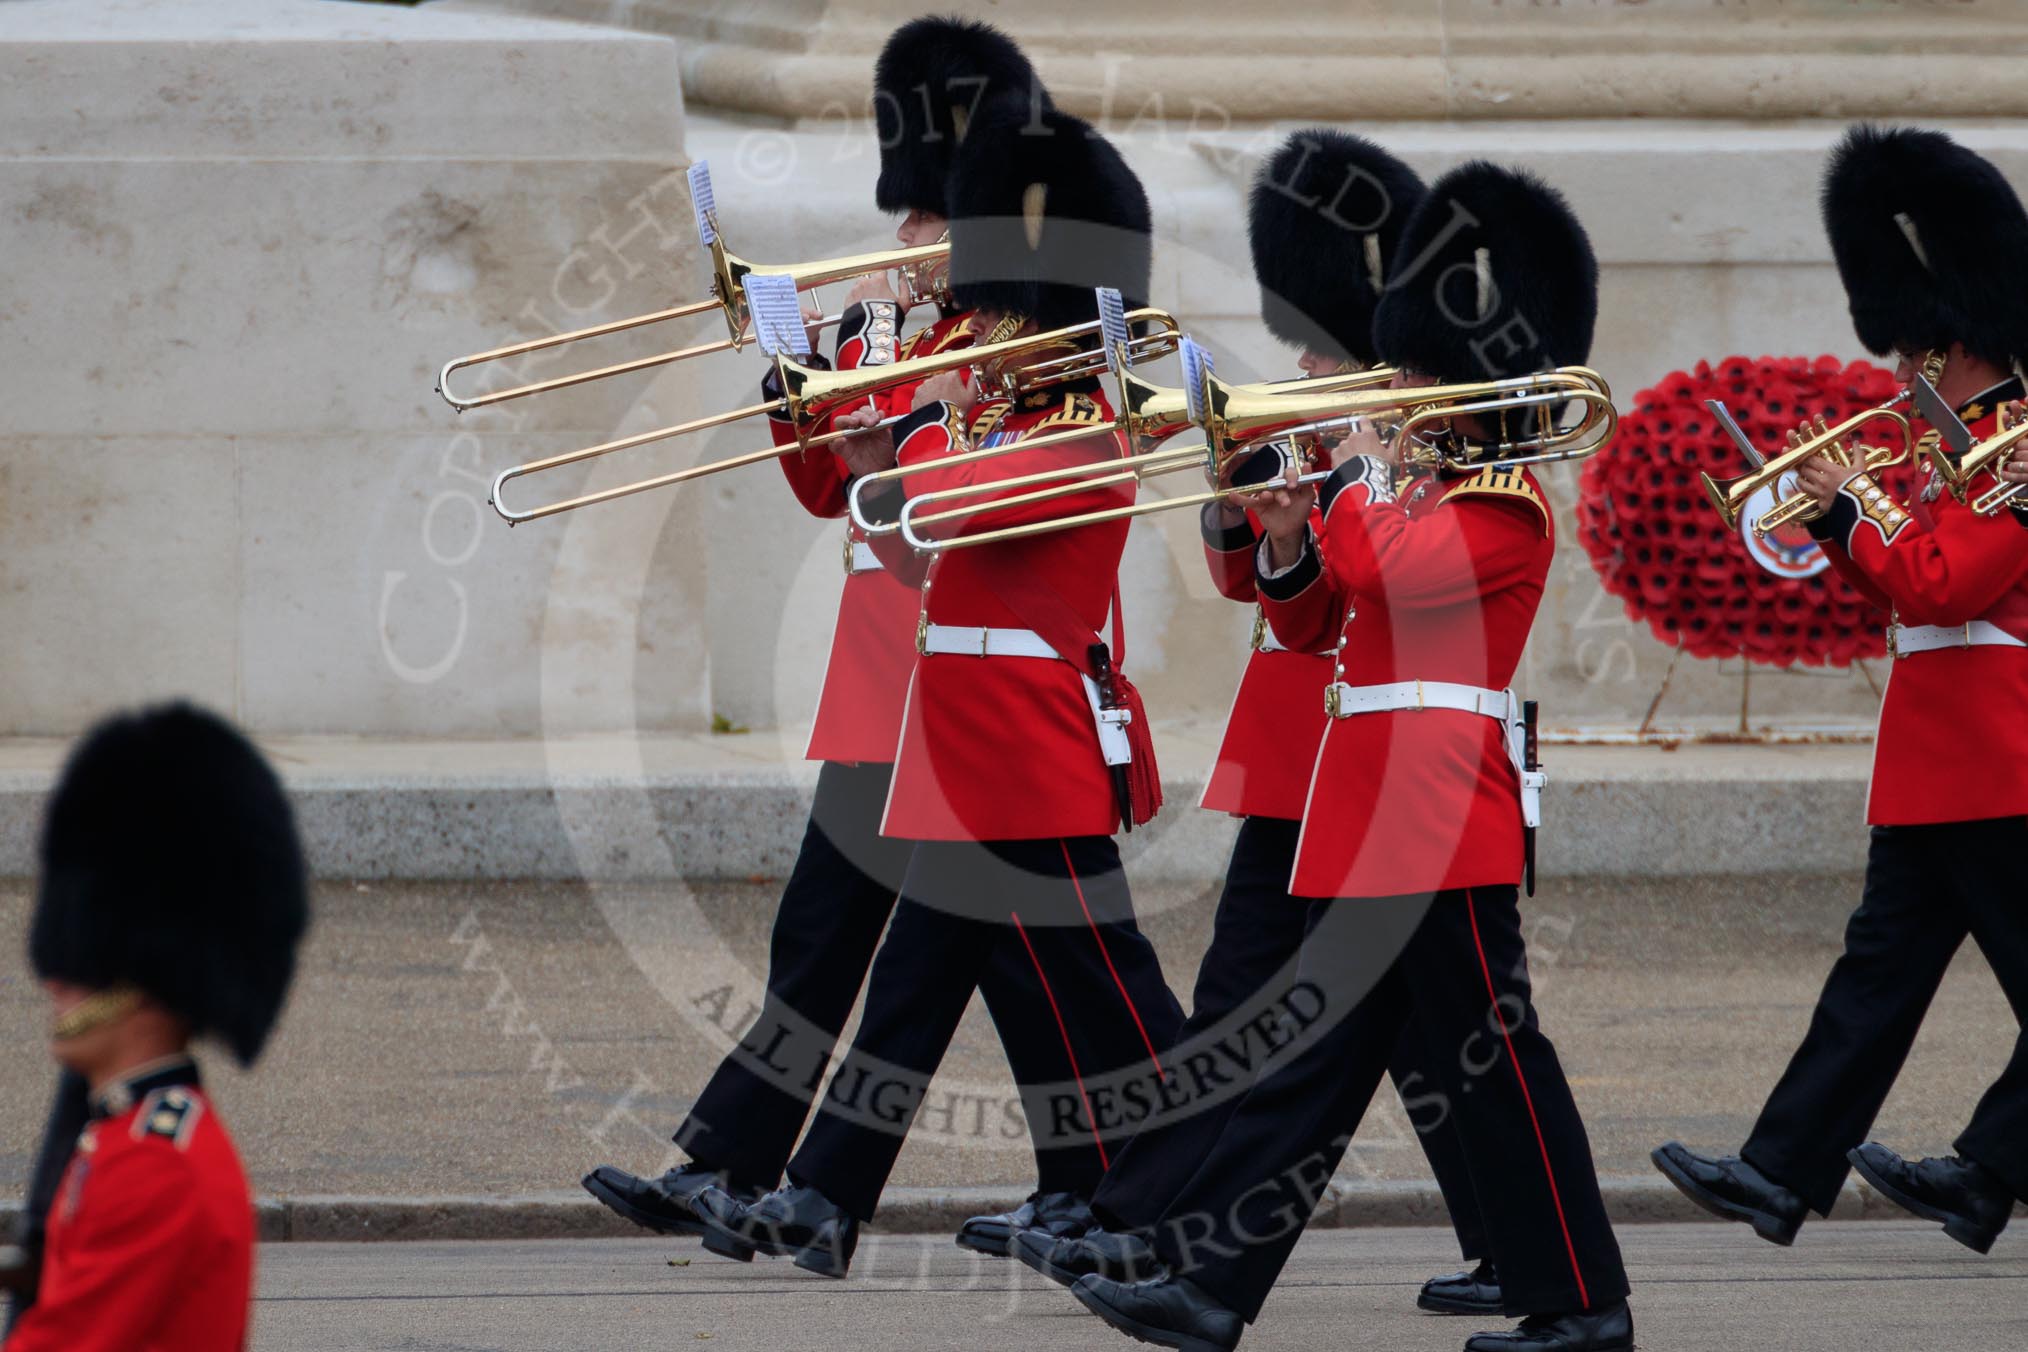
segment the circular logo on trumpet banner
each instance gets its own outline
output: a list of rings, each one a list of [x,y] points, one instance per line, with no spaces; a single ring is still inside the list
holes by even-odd
[[[1784,524],[1764,535],[1756,531],[1754,524],[1777,506],[1782,494],[1794,491],[1792,476],[1785,476],[1779,482],[1763,486],[1749,498],[1741,514],[1739,532],[1748,554],[1762,569],[1780,578],[1797,579],[1813,577],[1829,567],[1829,557],[1801,523]]]

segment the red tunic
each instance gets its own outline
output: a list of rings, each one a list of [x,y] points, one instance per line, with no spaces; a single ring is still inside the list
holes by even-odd
[[[1263,605],[1278,635],[1292,646],[1324,647],[1343,636],[1341,680],[1355,687],[1422,679],[1503,690],[1512,680],[1539,605],[1554,551],[1554,525],[1539,485],[1527,471],[1491,471],[1446,482],[1428,480],[1401,503],[1378,499],[1354,461],[1333,481],[1321,531],[1297,568],[1279,579],[1261,581]],[[1290,891],[1304,897],[1372,897],[1519,882],[1524,864],[1518,776],[1497,721],[1463,711],[1380,711],[1329,721],[1316,761]]]
[[[201,1088],[187,1081],[149,1090],[113,1113],[97,1105],[64,1176],[50,1217],[41,1294],[5,1343],[5,1352],[238,1352],[245,1347],[253,1269],[254,1222],[249,1188],[234,1146]]]
[[[1202,807],[1235,815],[1300,820],[1317,751],[1328,721],[1322,695],[1334,676],[1332,654],[1255,648],[1250,655],[1201,802]],[[1208,511],[1203,519],[1205,556],[1219,593],[1235,601],[1256,603],[1255,559],[1261,535],[1251,513],[1243,525],[1219,531]],[[1265,627],[1265,614],[1257,611],[1257,634]],[[1321,527],[1321,516],[1313,516],[1313,527]]]
[[[1077,668],[1055,658],[930,654],[916,663],[882,832],[889,836],[921,840],[1006,840],[1113,834],[1120,826],[1112,779],[1100,749],[1088,696]],[[1031,627],[996,593],[997,578],[1021,569],[1045,581],[1096,635],[1106,623],[1129,527],[1122,519],[1021,541],[946,551],[925,564],[894,535],[875,542],[894,573],[923,581],[922,620],[928,624],[1018,629]],[[1089,438],[915,475],[903,481],[910,496],[1123,454],[1109,406],[1096,388],[1082,393],[1057,392],[1019,409],[1001,400],[978,405],[965,429],[950,406],[934,402],[897,429],[899,461],[911,464],[959,453],[968,440],[982,446],[1087,425],[1094,429]],[[1056,500],[1013,507],[984,506],[961,524],[966,533],[1131,502],[1131,491],[1099,489]],[[959,505],[991,504],[985,496]]]
[[[918,600],[914,587],[899,583],[883,569],[848,572],[806,759],[835,762],[888,763],[894,757],[908,681],[916,660],[913,637]],[[853,306],[840,332],[838,370],[888,363],[967,346],[977,337],[973,311],[949,315],[901,340],[892,336],[898,320],[883,307]],[[782,458],[779,463],[801,505],[814,516],[833,518],[847,516],[850,478],[839,456],[826,447]],[[876,392],[872,400],[884,416],[908,412],[917,381]],[[784,420],[770,419],[777,446],[793,440],[793,431]],[[863,538],[848,521],[844,555],[849,569],[853,545]]]
[[[1880,713],[1868,810],[1868,822],[1891,827],[2028,815],[2028,648],[1979,646],[1915,652],[1893,661]],[[2012,510],[1982,518],[1947,492],[1925,494],[1900,513],[1891,497],[1866,498],[1870,480],[1855,481],[1842,491],[1831,512],[1811,525],[1835,568],[1904,626],[1957,626],[1980,618],[2023,640],[2028,634],[2028,525]],[[1997,432],[1999,405],[2020,396],[2019,384],[2011,381],[1959,410],[1975,438]],[[1982,473],[1966,494],[1971,501],[1997,483],[1992,475]]]

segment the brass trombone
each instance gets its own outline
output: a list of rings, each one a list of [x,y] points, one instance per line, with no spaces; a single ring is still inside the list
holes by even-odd
[[[1523,376],[1484,381],[1275,398],[1205,375],[1203,420],[1214,467],[1257,442],[1300,432],[1319,431],[1392,414],[1404,415],[1396,437],[1413,444],[1413,433],[1425,424],[1470,415],[1499,420],[1510,414],[1536,410],[1544,430],[1481,443],[1456,442],[1456,448],[1423,448],[1414,457],[1416,463],[1470,473],[1496,463],[1511,466],[1579,459],[1601,450],[1617,428],[1610,388],[1596,370],[1573,366]],[[1557,426],[1549,416],[1569,401],[1580,404],[1583,416],[1569,428]]]
[[[1126,435],[1130,453],[1121,458],[1072,465],[917,495],[903,512],[909,536],[918,528],[974,516],[985,507],[963,508],[924,513],[927,506],[1018,488],[1034,490],[994,500],[989,506],[998,508],[1071,497],[1099,488],[1141,483],[1174,472],[1199,469],[1216,483],[1225,467],[1211,463],[1206,442],[1159,450],[1149,449],[1190,425],[1184,387],[1161,387],[1124,371],[1118,374],[1124,398],[1114,425]],[[1360,390],[1387,386],[1394,376],[1394,367],[1377,367],[1323,376],[1233,387],[1268,396]],[[1036,449],[1048,443],[1038,438],[994,450]],[[903,530],[903,520],[882,527],[876,522],[872,533]],[[944,467],[960,458],[952,457],[909,469]],[[918,548],[944,547],[932,541],[916,544]],[[1252,485],[1233,492],[1256,492],[1262,485]]]
[[[1777,483],[1820,452],[1843,457],[1842,443],[1870,421],[1885,420],[1898,432],[1900,446],[1862,446],[1862,464],[1869,473],[1907,462],[1914,454],[1915,440],[1909,419],[1894,406],[1910,398],[1906,391],[1885,404],[1859,412],[1831,427],[1817,418],[1814,432],[1773,457],[1765,457],[1750,443],[1721,401],[1708,399],[1707,406],[1755,467],[1745,474],[1717,481],[1708,473],[1699,475],[1710,500],[1729,528],[1737,529],[1747,502],[1763,488]],[[1824,511],[1806,492],[1788,494],[1750,524],[1756,535],[1763,537],[1782,526],[1814,519]]]
[[[854,435],[850,430],[813,431],[822,420],[884,388],[967,367],[978,368],[982,393],[1014,399],[1046,387],[1088,377],[1103,366],[1104,355],[1097,352],[1041,357],[1029,366],[1013,360],[1072,344],[1098,330],[1097,320],[1078,325],[874,367],[834,372],[806,365],[779,351],[773,358],[783,396],[511,467],[495,477],[490,500],[497,513],[513,524],[796,454]],[[795,440],[518,511],[505,504],[502,491],[510,481],[634,448],[761,416],[786,419],[796,431]],[[1138,361],[1171,351],[1181,335],[1176,319],[1162,311],[1148,309],[1131,312],[1129,321],[1150,325],[1151,331],[1133,340],[1131,356]]]
[[[718,232],[707,167],[702,161],[690,167],[690,182],[700,239],[712,265],[711,293],[703,299],[654,312],[505,346],[452,360],[441,369],[436,389],[458,412],[729,350],[741,350],[749,339],[751,315],[742,282],[750,274],[787,276],[801,292],[833,282],[889,271],[898,272],[907,303],[942,302],[947,284],[941,267],[949,258],[948,242],[785,265],[757,265],[729,252]],[[504,389],[467,395],[454,392],[450,382],[455,372],[622,332],[715,311],[720,312],[728,328],[725,338]],[[819,319],[816,328],[837,322],[840,315]]]
[[[944,538],[924,537],[915,528],[1004,506],[1040,500],[1052,490],[1025,493],[966,510],[923,513],[922,507],[1065,475],[1049,472],[922,495],[905,507],[899,527],[910,547],[928,552],[976,546],[1207,504],[1261,491],[1261,484],[1233,485],[1224,481],[1236,458],[1254,453],[1263,442],[1350,425],[1355,420],[1407,414],[1395,436],[1406,442],[1419,424],[1467,415],[1493,417],[1529,409],[1552,410],[1574,400],[1584,406],[1583,416],[1569,429],[1551,425],[1535,434],[1485,445],[1486,459],[1465,459],[1462,452],[1444,452],[1440,459],[1455,469],[1474,470],[1495,463],[1521,464],[1578,458],[1604,448],[1617,426],[1609,388],[1595,371],[1574,367],[1505,380],[1400,388],[1372,388],[1392,378],[1390,369],[1272,385],[1241,385],[1220,381],[1205,364],[1186,357],[1186,387],[1194,421],[1207,431],[1205,444],[1075,468],[1081,479],[1054,492],[1056,496],[1114,486],[1183,468],[1202,468],[1210,487],[1200,492]],[[1328,476],[1319,472],[1299,476],[1299,482],[1315,482]]]

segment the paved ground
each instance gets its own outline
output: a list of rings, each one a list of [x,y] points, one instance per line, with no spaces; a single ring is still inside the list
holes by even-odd
[[[279,1245],[264,1249],[254,1345],[261,1352],[465,1352],[698,1347],[795,1352],[824,1348],[1077,1349],[1138,1347],[1103,1328],[1063,1291],[1020,1265],[966,1255],[941,1236],[883,1236],[863,1250],[849,1282],[831,1282],[765,1259],[743,1266],[706,1256],[693,1244],[602,1240],[406,1245]],[[1671,1352],[1867,1352],[1887,1348],[1955,1352],[2028,1346],[2028,1236],[2008,1236],[1983,1260],[1924,1225],[1826,1222],[1812,1227],[1794,1250],[1775,1250],[1732,1225],[1651,1225],[1623,1231],[1641,1346]],[[1245,1348],[1454,1352],[1478,1322],[1418,1314],[1412,1304],[1416,1284],[1455,1260],[1446,1233],[1422,1228],[1316,1232],[1305,1238]]]
[[[569,1191],[584,1168],[602,1159],[644,1169],[660,1163],[667,1135],[723,1049],[757,983],[776,886],[771,883],[600,889],[559,885],[377,885],[325,884],[293,1008],[261,1073],[249,1079],[221,1069],[216,1082],[259,1191],[266,1195],[498,1195]],[[1528,907],[1542,1013],[1575,1083],[1603,1174],[1653,1180],[1645,1153],[1670,1135],[1710,1147],[1735,1144],[1801,1033],[1857,889],[1854,881],[1711,880],[1554,885]],[[1949,978],[1877,1134],[1917,1152],[1944,1149],[2013,1044],[2017,1026],[1982,960],[1969,950]],[[0,978],[0,1042],[22,1050],[0,1061],[0,1189],[15,1191],[50,1082],[35,1049],[44,1023],[40,999],[10,957]],[[905,1186],[1020,1185],[1031,1167],[1023,1140],[972,1132],[969,1108],[911,1139],[895,1183]],[[1173,982],[1186,987],[1207,937],[1211,895],[1187,888],[1143,888],[1140,900]],[[1425,1169],[1392,1095],[1384,1094],[1346,1165],[1352,1178],[1420,1179]],[[990,1024],[975,1007],[938,1084],[990,1102],[1010,1089]],[[19,954],[26,893],[20,884],[0,884],[0,954]]]

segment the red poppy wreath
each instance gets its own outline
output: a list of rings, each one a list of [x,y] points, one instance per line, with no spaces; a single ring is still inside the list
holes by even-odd
[[[1783,527],[1751,550],[1740,531],[1727,527],[1703,492],[1700,471],[1723,481],[1750,467],[1704,401],[1722,399],[1754,446],[1772,455],[1798,423],[1821,416],[1830,424],[1893,398],[1900,390],[1891,373],[1867,362],[1842,363],[1835,357],[1734,357],[1673,373],[1637,396],[1610,448],[1585,463],[1576,515],[1578,534],[1607,591],[1623,600],[1630,617],[1647,623],[1660,641],[1699,657],[1739,657],[1774,666],[1839,666],[1884,655],[1883,616],[1828,567],[1803,526]],[[1881,476],[1898,497],[1907,495],[1914,472],[1900,467]],[[1861,430],[1875,444],[1891,429],[1878,422]]]

